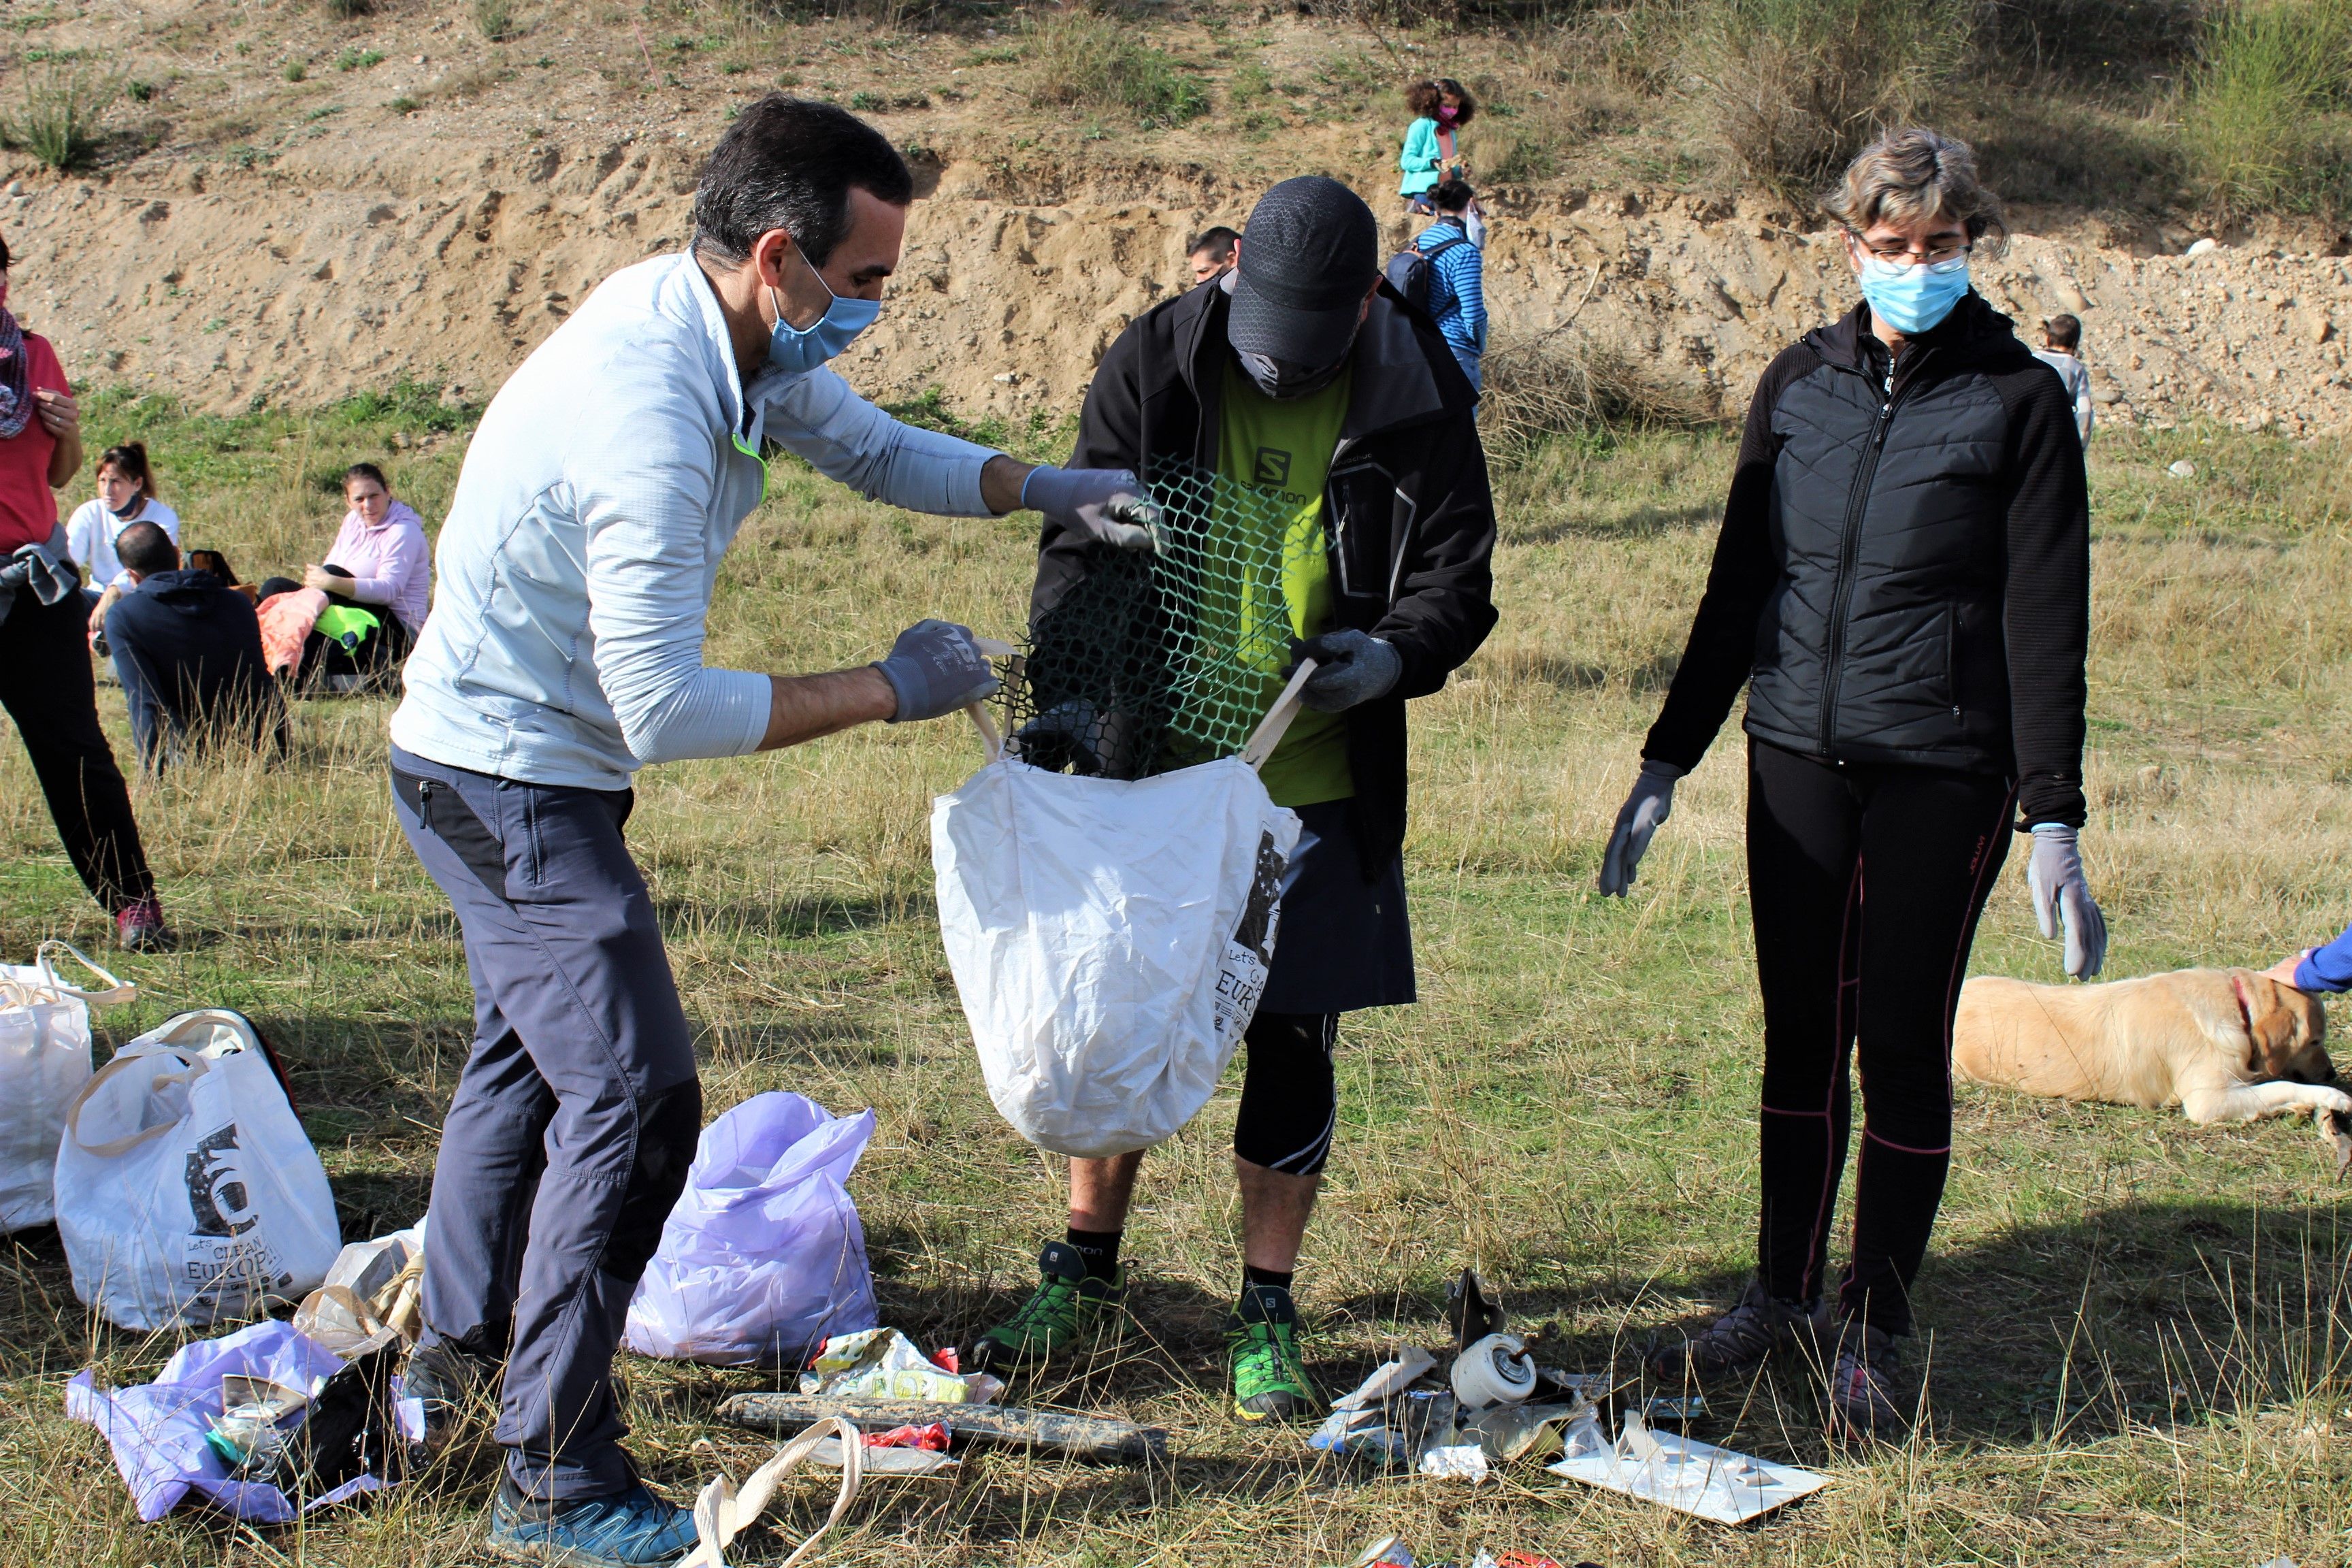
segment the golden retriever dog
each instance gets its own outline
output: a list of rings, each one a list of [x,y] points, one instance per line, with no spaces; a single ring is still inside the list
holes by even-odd
[[[2178,1105],[2199,1125],[2307,1112],[2337,1155],[2337,1175],[2352,1162],[2352,1095],[2332,1086],[2336,1074],[2324,1047],[2325,1013],[2317,998],[2250,969],[2189,969],[2098,985],[2047,985],[1993,976],[1974,977],[1963,986],[1955,1031],[1953,1066],[1956,1078],[2043,1096],[2161,1109]]]

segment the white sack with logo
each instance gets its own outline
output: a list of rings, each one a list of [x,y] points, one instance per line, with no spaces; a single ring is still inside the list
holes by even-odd
[[[90,1007],[131,1001],[136,988],[117,979],[66,942],[42,942],[32,965],[0,965],[0,1233],[47,1224],[53,1220],[54,1164],[68,1107],[91,1075]],[[103,984],[96,988],[79,986],[60,978],[56,963],[67,954]]]
[[[128,1043],[82,1089],[68,1110],[54,1180],[57,1217],[78,1297],[122,1328],[142,1331],[257,1315],[272,1302],[294,1303],[321,1284],[341,1249],[340,1229],[326,1174],[250,1022],[235,1011],[207,1010],[181,1015]]]
[[[992,1101],[1024,1139],[1076,1157],[1105,1157],[1150,1147],[1169,1139],[1205,1105],[1255,1012],[1275,947],[1280,886],[1301,829],[1297,815],[1272,803],[1254,767],[1281,730],[1276,724],[1261,750],[1137,781],[1062,775],[1007,759],[991,762],[956,792],[935,801],[932,829],[938,903],[944,943]]]

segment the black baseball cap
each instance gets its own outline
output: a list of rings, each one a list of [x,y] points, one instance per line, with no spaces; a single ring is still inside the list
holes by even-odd
[[[1364,201],[1340,182],[1323,176],[1303,176],[1284,181],[1271,188],[1258,202],[1246,221],[1228,318],[1227,337],[1234,349],[1298,366],[1323,367],[1338,362],[1352,342],[1363,300],[1379,275],[1378,221]]]

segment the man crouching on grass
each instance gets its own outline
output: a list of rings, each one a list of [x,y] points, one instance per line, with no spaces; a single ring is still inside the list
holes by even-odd
[[[1248,1059],[1234,1141],[1244,1227],[1242,1289],[1226,1327],[1234,1415],[1244,1422],[1295,1419],[1318,1407],[1299,1349],[1292,1277],[1337,1123],[1333,1054],[1342,1013],[1416,999],[1400,853],[1406,822],[1406,700],[1434,692],[1489,633],[1494,513],[1471,388],[1436,327],[1381,281],[1376,218],[1362,200],[1334,180],[1306,176],[1274,186],[1248,218],[1236,267],[1134,321],[1108,352],[1085,402],[1074,464],[1144,471],[1183,461],[1279,504],[1259,509],[1282,518],[1276,549],[1303,532],[1308,548],[1286,550],[1283,592],[1300,651],[1320,665],[1305,688],[1306,708],[1260,772],[1273,801],[1296,810],[1304,826],[1265,993],[1244,1039]],[[1037,1290],[974,1347],[981,1363],[1000,1371],[1094,1345],[1126,1328],[1118,1251],[1142,1154],[1072,1161],[1067,1236],[1045,1246]],[[1087,534],[1048,520],[1033,599],[1034,626],[1104,558]]]
[[[702,1109],[691,1037],[646,885],[622,837],[640,765],[792,746],[867,721],[930,720],[990,694],[997,683],[966,628],[929,619],[907,630],[878,663],[825,674],[782,678],[704,666],[705,624],[723,553],[766,488],[761,443],[772,440],[873,499],[941,515],[987,515],[1033,506],[1080,537],[1148,542],[1149,533],[1113,516],[1136,489],[1133,475],[1039,468],[890,419],[824,366],[873,321],[900,250],[912,180],[881,134],[835,107],[772,96],[746,108],[717,145],[696,194],[692,248],[627,268],[608,279],[503,385],[474,436],[439,543],[437,604],[404,670],[406,697],[392,721],[391,782],[399,825],[458,915],[477,1005],[477,1035],[442,1130],[425,1247],[423,1338],[405,1375],[434,1447],[496,1384],[506,1474],[491,1505],[488,1545],[503,1556],[588,1567],[673,1563],[695,1542],[692,1515],[650,1492],[625,1455],[610,1366],[627,1307],[695,1155]]]

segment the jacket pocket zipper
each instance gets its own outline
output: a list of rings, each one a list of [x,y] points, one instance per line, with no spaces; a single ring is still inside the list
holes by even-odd
[[[1958,696],[1958,679],[1959,664],[1958,641],[1960,632],[1959,607],[1957,603],[1947,602],[1945,612],[1946,650],[1946,679],[1951,714],[1957,725],[1963,723],[1962,710]]]

